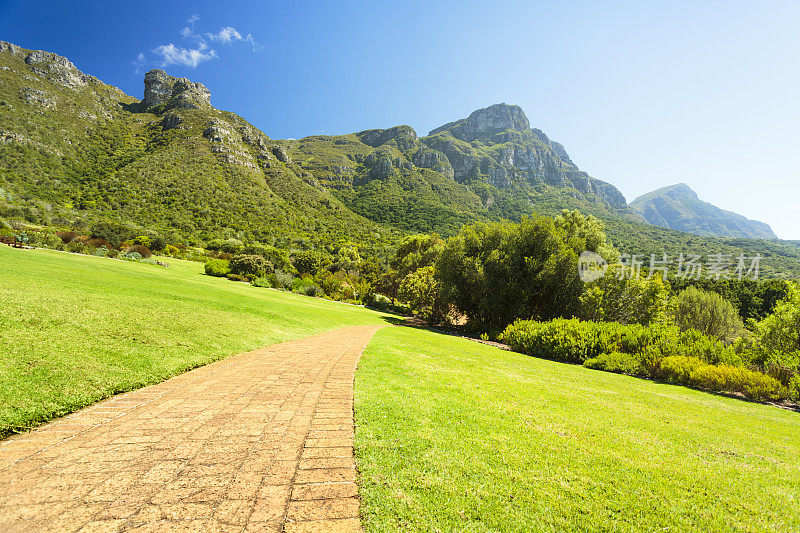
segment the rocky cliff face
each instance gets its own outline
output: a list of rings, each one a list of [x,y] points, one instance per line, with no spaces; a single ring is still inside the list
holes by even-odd
[[[748,219],[741,215],[721,209],[707,202],[702,201],[688,185],[681,183],[666,187],[641,196],[631,202],[631,207],[639,212],[651,224],[671,229],[707,236],[776,239],[777,237],[768,224]]]
[[[180,108],[198,109],[210,105],[210,92],[203,84],[191,81],[185,78],[177,78],[167,75],[165,71],[158,69],[154,69],[146,73],[144,80],[145,88],[144,95],[141,105],[141,110],[149,112],[156,111],[162,112],[169,109]]]
[[[424,145],[441,152],[446,156],[453,168],[455,181],[464,182],[487,180],[493,186],[504,189],[523,184],[534,186],[544,184],[563,189],[574,194],[606,203],[612,208],[623,209],[627,205],[624,196],[612,185],[593,178],[576,167],[561,144],[552,141],[540,129],[531,129],[529,119],[518,105],[497,104],[486,108],[475,111],[467,118],[444,125],[431,131],[429,136],[422,139]]]
[[[456,138],[470,142],[477,139],[490,137],[495,134],[508,130],[525,131],[530,129],[530,122],[521,107],[514,105],[509,105],[502,103],[472,112],[468,118],[446,124],[431,131],[428,135],[433,135],[447,130]]]

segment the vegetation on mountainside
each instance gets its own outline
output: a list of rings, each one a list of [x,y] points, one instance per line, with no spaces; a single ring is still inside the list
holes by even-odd
[[[410,328],[386,328],[378,332],[363,355],[356,376],[356,455],[360,472],[360,499],[365,531],[670,531],[796,531],[800,526],[800,484],[799,413],[676,386],[537,359],[463,339]]]
[[[169,259],[169,269],[147,264],[41,250],[17,250],[0,245],[0,264],[4,265],[0,289],[0,415],[0,437],[72,411],[113,394],[154,383],[228,355],[346,325],[385,323],[380,314],[366,309],[262,289],[203,275],[203,263]]]

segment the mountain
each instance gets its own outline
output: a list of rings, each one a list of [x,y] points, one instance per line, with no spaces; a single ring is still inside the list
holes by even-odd
[[[517,218],[537,212],[552,213],[564,208],[575,208],[601,215],[622,216],[641,221],[641,217],[628,208],[624,197],[614,186],[591,177],[577,168],[561,145],[550,140],[541,130],[532,129],[522,109],[515,105],[498,104],[474,112],[467,118],[444,125],[421,137],[409,126],[372,130],[342,136],[317,136],[286,142],[292,159],[317,178],[352,210],[368,218],[410,230],[452,232],[462,224],[481,219]]]
[[[87,227],[101,219],[153,230],[180,241],[199,242],[213,238],[235,236],[288,246],[292,241],[333,242],[342,239],[357,240],[366,246],[396,240],[396,231],[378,225],[350,211],[310,174],[293,163],[282,143],[274,141],[239,116],[213,108],[210,91],[202,85],[155,70],[146,74],[142,101],[79,71],[69,60],[52,53],[28,50],[0,41],[0,217],[19,217],[36,224]]]
[[[700,199],[694,191],[684,183],[680,183],[650,192],[635,199],[630,206],[642,215],[647,222],[658,226],[700,235],[723,237],[769,239],[777,239],[769,225],[765,223],[748,219],[741,215],[721,209]]]

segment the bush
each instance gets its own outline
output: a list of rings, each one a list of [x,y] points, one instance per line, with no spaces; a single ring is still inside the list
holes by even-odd
[[[291,274],[283,272],[282,270],[275,270],[270,279],[270,280],[275,288],[284,289],[284,290],[291,289],[294,278]]]
[[[549,322],[517,321],[501,334],[500,339],[517,351],[539,357],[582,364],[591,368],[655,378],[714,391],[739,392],[750,398],[762,400],[773,400],[785,397],[789,392],[773,377],[743,367],[733,348],[693,330],[682,332],[675,326],[661,325],[642,326],[611,323],[582,322],[575,319],[558,319]]]
[[[708,336],[712,336],[726,342],[732,342],[744,332],[744,326],[738,312],[733,305],[718,294],[704,291],[693,286],[689,286],[675,297],[674,304],[674,315],[675,323],[683,330],[695,329]]]
[[[305,293],[305,288],[315,284],[312,277],[308,276],[304,276],[302,277],[298,277],[293,279],[291,285],[291,291],[298,293]]]
[[[207,262],[204,267],[206,274],[211,276],[222,277],[226,277],[230,272],[229,261],[222,259],[214,259]]]
[[[80,242],[74,242],[70,241],[65,247],[66,251],[73,253],[85,253],[85,245]]]
[[[135,244],[128,247],[124,250],[125,254],[130,254],[135,253],[139,254],[143,258],[150,258],[152,255],[151,251],[145,246],[140,244]]]
[[[272,286],[268,277],[264,276],[256,278],[250,283],[254,286],[257,287],[267,288],[271,288]]]
[[[301,291],[301,293],[307,296],[315,297],[319,297],[324,295],[323,291],[319,286],[315,285],[305,286]]]
[[[63,244],[68,244],[72,242],[79,235],[75,232],[71,231],[60,231],[55,234],[61,239]]]
[[[106,220],[102,220],[92,224],[90,231],[92,237],[98,238],[102,238],[109,242],[114,247],[119,247],[121,243],[131,238],[135,235],[131,228],[123,224],[117,222]]]
[[[36,231],[38,232],[33,232],[29,235],[30,243],[34,246],[47,248],[57,250],[63,250],[64,246],[63,241],[55,233],[47,231]]]
[[[796,402],[800,402],[800,375],[795,375],[792,379],[789,384],[788,389],[788,398]]]
[[[641,359],[636,355],[619,352],[603,353],[595,358],[589,359],[584,362],[584,367],[618,373],[633,375],[640,375],[644,373]]]
[[[387,311],[392,305],[392,300],[388,297],[381,294],[376,293],[371,295],[369,299],[366,303],[367,307],[370,307],[380,311]]]
[[[252,255],[240,254],[234,256],[230,261],[230,272],[241,276],[254,278],[266,276],[273,271],[272,264],[259,255]]]
[[[662,359],[657,377],[669,382],[686,385],[691,383],[691,377],[693,372],[704,365],[703,361],[695,357],[685,356],[670,356]]]

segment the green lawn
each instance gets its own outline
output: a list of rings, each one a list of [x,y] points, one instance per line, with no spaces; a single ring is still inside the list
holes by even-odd
[[[228,355],[338,327],[357,324],[385,324],[381,314],[358,307],[260,288],[202,275],[203,264],[169,259],[170,268],[45,250],[19,250],[0,245],[0,436],[40,423],[52,417],[62,415],[110,395],[150,384]]]
[[[800,414],[793,412],[669,385],[533,358],[460,339],[397,326],[379,331],[362,359],[356,378],[356,452],[362,480],[361,496],[367,531],[546,531],[550,530],[681,531],[800,531]]]

